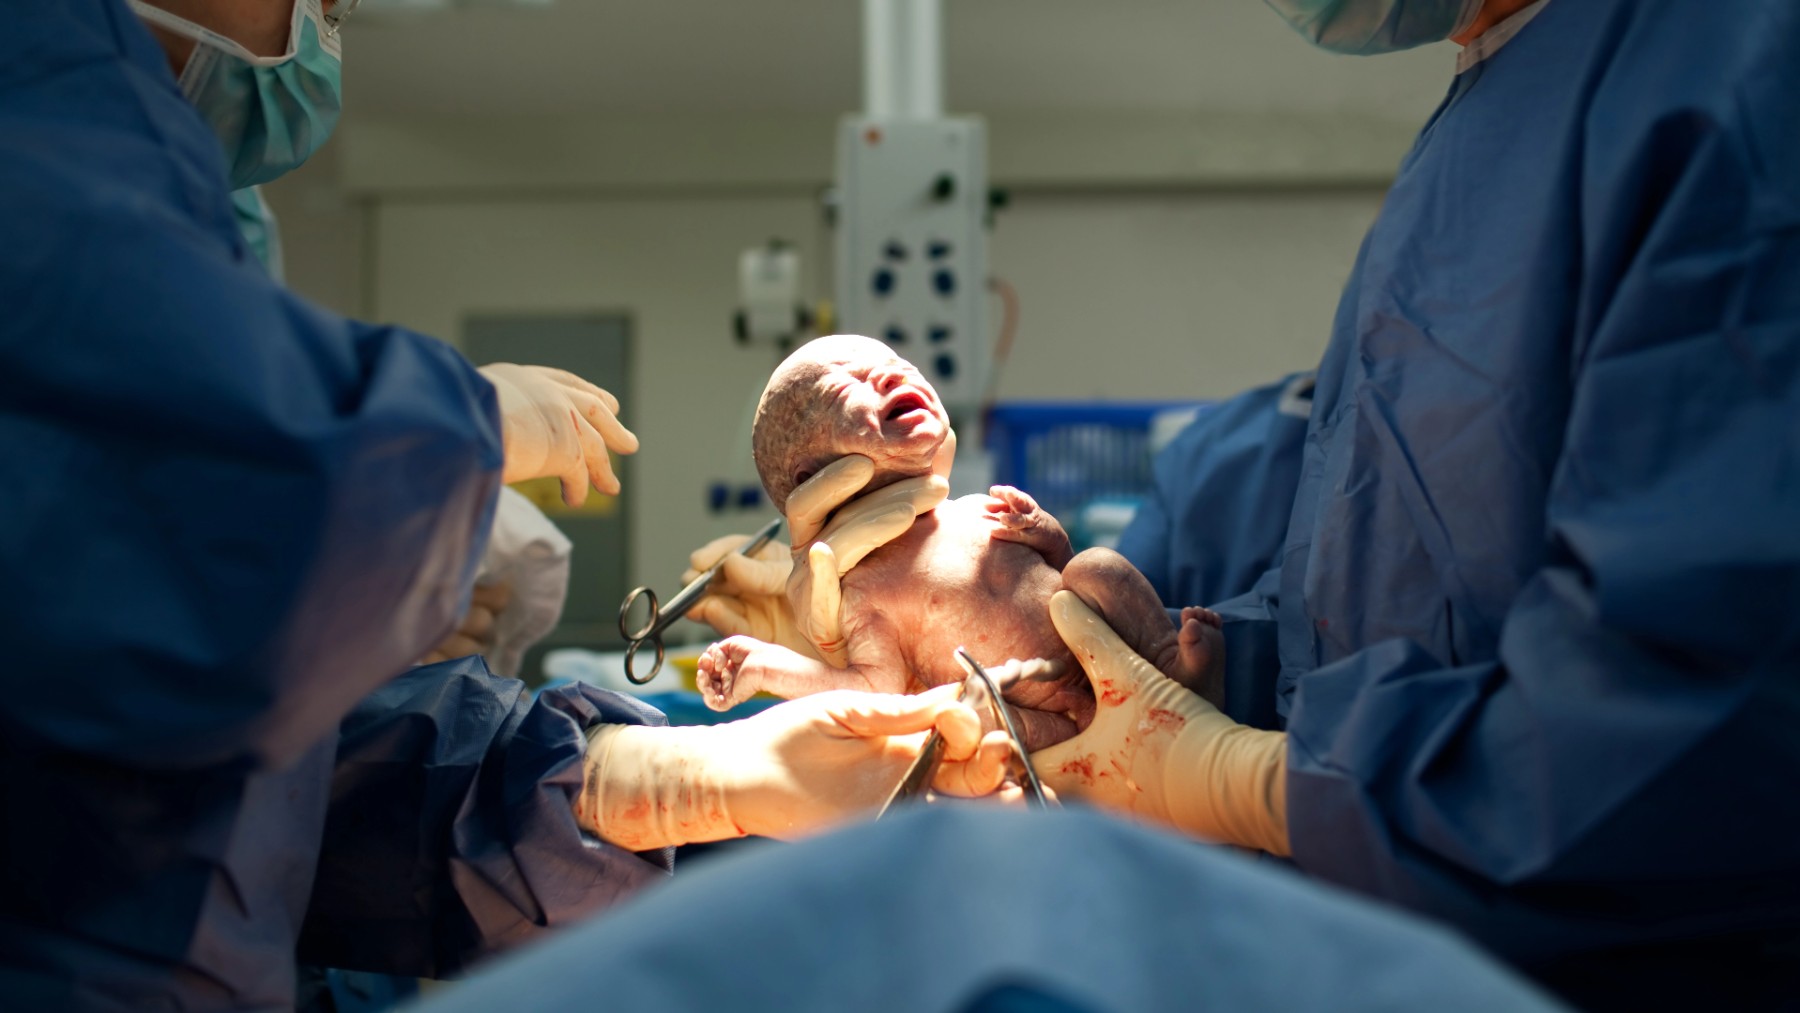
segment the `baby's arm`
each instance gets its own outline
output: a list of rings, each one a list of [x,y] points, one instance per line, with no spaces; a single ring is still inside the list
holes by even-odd
[[[853,648],[849,667],[839,669],[781,646],[742,636],[735,636],[711,645],[698,661],[697,687],[709,709],[725,711],[763,691],[788,699],[839,689],[865,689],[873,692],[902,693],[908,690],[905,670],[864,656]]]
[[[1061,572],[1073,556],[1072,544],[1064,528],[1052,515],[1041,509],[1029,495],[1013,487],[996,485],[990,488],[989,494],[992,498],[987,508],[988,514],[998,525],[989,535],[993,539],[1017,542],[1040,553],[1049,565]]]

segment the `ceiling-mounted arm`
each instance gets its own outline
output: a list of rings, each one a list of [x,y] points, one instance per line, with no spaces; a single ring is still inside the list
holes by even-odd
[[[866,118],[879,121],[936,120],[943,116],[943,42],[940,0],[864,0],[864,102]]]

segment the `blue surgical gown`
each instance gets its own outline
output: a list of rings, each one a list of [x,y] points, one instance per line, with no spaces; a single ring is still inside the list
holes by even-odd
[[[571,817],[585,727],[599,721],[655,722],[659,715],[624,698],[578,688],[532,699],[473,659],[405,671],[450,630],[466,596],[494,503],[501,454],[492,390],[453,350],[420,334],[346,321],[291,295],[269,279],[238,236],[218,142],[178,90],[160,49],[121,0],[9,5],[0,44],[0,498],[0,673],[0,1003],[17,1009],[278,1008],[292,1004],[294,956],[349,968],[440,975],[665,877],[664,864],[583,838]]]
[[[1121,538],[1117,550],[1145,574],[1174,619],[1182,606],[1210,603],[1254,589],[1281,552],[1297,485],[1314,381],[1312,372],[1303,372],[1238,395],[1204,411],[1155,456],[1152,487]],[[1229,625],[1224,710],[1237,721],[1265,728],[1277,726],[1273,638],[1257,634],[1273,623],[1263,607],[1261,625]]]
[[[1749,953],[1800,931],[1800,169],[1800,5],[1787,0],[1551,0],[1505,47],[1461,73],[1407,156],[1349,279],[1319,376],[1296,502],[1276,579],[1256,597],[1266,614],[1233,618],[1279,632],[1280,681],[1290,731],[1288,810],[1295,859],[1308,872],[1443,918],[1548,978],[1613,961],[1609,953],[1665,944],[1671,966],[1732,935],[1719,950]]]
[[[1248,591],[1277,558],[1287,531],[1311,401],[1313,375],[1307,371],[1247,391],[1205,409],[1156,455],[1152,463],[1153,484],[1120,538],[1116,549],[1146,576],[1166,606],[1178,607],[1212,603]]]

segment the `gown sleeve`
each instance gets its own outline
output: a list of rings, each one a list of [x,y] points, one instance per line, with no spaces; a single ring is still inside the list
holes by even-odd
[[[583,783],[584,730],[598,723],[664,725],[663,715],[633,698],[585,686],[569,686],[531,695],[520,681],[492,676],[480,658],[470,657],[414,669],[383,687],[357,707],[342,725],[318,870],[300,940],[301,960],[327,966],[438,978],[458,972],[476,958],[517,945],[594,912],[667,877],[672,865],[671,848],[636,855],[583,834],[572,809]]]
[[[1145,575],[1167,606],[1175,607],[1208,604],[1247,592],[1278,557],[1286,535],[1297,486],[1310,405],[1312,374],[1303,372],[1242,393],[1205,409],[1153,458],[1151,488],[1118,542],[1118,551]]]
[[[214,763],[284,764],[327,736],[356,702],[450,631],[484,544],[503,458],[493,388],[450,346],[402,328],[355,323],[316,307],[270,280],[236,235],[214,140],[171,84],[145,85],[103,45],[83,57],[74,39],[21,54],[0,79],[0,132],[8,136],[0,179],[0,480],[6,505],[0,532],[0,607],[12,636],[4,730],[31,742],[132,765],[191,768]],[[38,17],[19,29],[48,33]]]

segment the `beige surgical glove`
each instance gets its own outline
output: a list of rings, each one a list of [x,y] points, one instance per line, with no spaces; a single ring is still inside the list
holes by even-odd
[[[1093,684],[1098,709],[1091,725],[1073,739],[1034,753],[1031,759],[1041,779],[1064,797],[1073,797],[1212,840],[1289,855],[1285,798],[1286,738],[1284,733],[1258,730],[1236,723],[1195,694],[1171,680],[1129,648],[1107,624],[1070,591],[1058,591],[1050,602],[1051,617],[1060,635],[1084,667]]]
[[[869,553],[905,533],[918,515],[936,507],[948,494],[948,481],[935,474],[903,480],[848,503],[874,477],[874,463],[862,455],[850,455],[829,464],[795,490],[788,500],[788,528],[795,545],[805,546],[806,567],[794,566],[799,554],[775,541],[752,557],[730,554],[750,539],[739,534],[714,540],[690,555],[691,568],[683,577],[690,580],[725,555],[725,564],[711,591],[686,615],[712,626],[723,635],[748,635],[844,667],[845,659],[838,618],[841,601],[839,578]],[[790,602],[810,602],[797,617]]]
[[[612,394],[567,371],[546,367],[496,363],[479,368],[497,391],[505,459],[502,481],[508,483],[542,477],[560,478],[564,502],[576,507],[585,500],[589,483],[605,494],[617,494],[621,487],[611,467],[609,453],[630,454],[639,448],[638,438],[617,421],[618,401]]]
[[[944,734],[946,762],[935,784],[941,789],[992,792],[1004,777],[1004,750],[983,742],[979,718],[971,708],[956,701],[957,686],[945,686],[924,694],[906,696],[834,691],[786,702],[745,720],[720,725],[685,727],[600,726],[589,742],[584,769],[584,787],[575,810],[580,824],[608,842],[634,851],[755,834],[780,838],[800,837],[874,811],[887,799],[934,726]]]
[[[793,566],[789,544],[773,539],[751,556],[733,555],[753,537],[734,533],[711,541],[690,554],[690,568],[681,575],[684,586],[723,558],[726,563],[705,594],[687,614],[688,618],[708,624],[723,637],[745,635],[767,643],[776,644],[810,657],[818,657],[817,651],[796,624],[784,590]]]
[[[805,550],[805,567],[797,562],[788,580],[787,601],[805,609],[795,620],[823,660],[837,668],[847,667],[847,652],[840,625],[841,591],[840,578],[872,551],[907,533],[917,516],[933,509],[948,496],[948,481],[936,473],[898,481],[844,505]],[[859,456],[842,459],[836,463],[867,461]],[[802,536],[796,536],[796,545],[806,544]],[[790,501],[790,517],[795,516]]]

